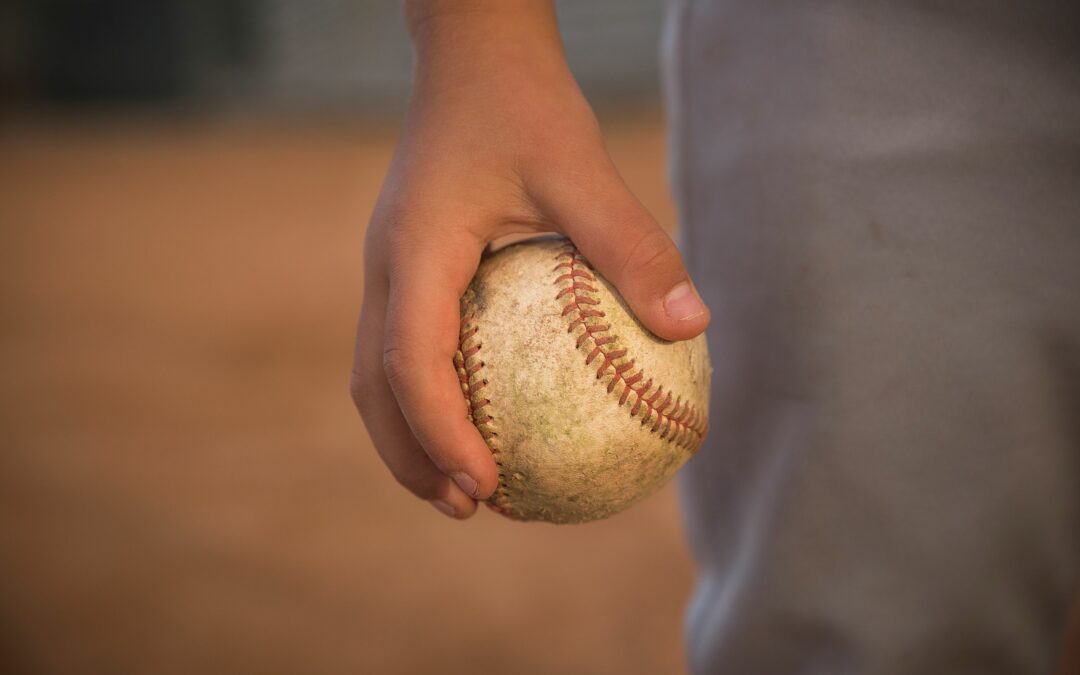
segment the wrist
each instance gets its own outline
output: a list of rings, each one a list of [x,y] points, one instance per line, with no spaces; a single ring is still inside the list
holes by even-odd
[[[571,78],[565,59],[554,6],[550,0],[406,0],[406,20],[416,53],[416,83],[436,82],[441,86],[461,81],[512,79],[540,74],[556,78]]]
[[[553,0],[404,0],[405,20],[410,36],[416,41],[429,26],[451,25],[455,24],[460,25],[492,21],[508,21],[512,23],[526,24],[541,23],[555,27],[555,10]]]

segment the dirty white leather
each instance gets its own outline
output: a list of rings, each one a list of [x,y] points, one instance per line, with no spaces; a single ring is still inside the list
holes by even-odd
[[[489,505],[513,519],[569,523],[593,520],[613,515],[655,492],[695,453],[707,431],[710,369],[705,337],[679,342],[662,341],[640,326],[616,291],[565,238],[543,238],[512,245],[484,259],[462,301],[461,347],[455,359],[470,415],[494,454],[501,478]]]

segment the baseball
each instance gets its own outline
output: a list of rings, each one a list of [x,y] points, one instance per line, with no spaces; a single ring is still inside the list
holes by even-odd
[[[455,360],[468,415],[489,446],[499,470],[499,486],[487,503],[492,509],[512,519],[572,523],[609,517],[655,492],[693,455],[706,434],[711,369],[704,335],[681,343],[658,339],[636,320],[619,294],[565,238],[543,238],[515,244],[484,258],[461,303],[461,333]]]

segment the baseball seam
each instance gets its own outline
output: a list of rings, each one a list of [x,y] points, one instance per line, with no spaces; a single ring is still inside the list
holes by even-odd
[[[617,394],[619,407],[630,404],[630,417],[640,417],[641,426],[651,425],[648,430],[690,452],[695,452],[707,432],[707,417],[681,396],[674,396],[670,389],[664,397],[664,387],[646,376],[644,369],[638,368],[617,335],[612,334],[610,324],[602,323],[607,314],[600,308],[601,302],[594,284],[598,283],[591,266],[572,244],[568,243],[556,256],[557,264],[552,271],[558,274],[554,284],[560,288],[555,300],[567,299],[561,314],[569,320],[568,332],[576,335],[576,349],[587,350],[586,364],[591,365],[600,359],[596,372],[596,379],[608,378],[606,389],[609,394]]]
[[[455,354],[454,361],[462,392],[467,404],[467,413],[470,420],[480,433],[491,452],[498,469],[499,480],[496,490],[488,500],[488,505],[494,510],[505,513],[509,507],[509,498],[506,492],[506,485],[500,453],[498,433],[491,402],[482,391],[489,383],[482,373],[485,364],[480,354],[482,343],[478,334],[479,330],[474,322],[475,314],[467,297],[462,300],[463,309],[459,337],[459,348]]]

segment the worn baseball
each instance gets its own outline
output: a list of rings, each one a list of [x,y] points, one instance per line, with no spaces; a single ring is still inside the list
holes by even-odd
[[[512,245],[484,259],[461,302],[461,333],[455,361],[469,416],[489,446],[499,470],[499,484],[488,504],[494,510],[513,519],[571,523],[610,517],[656,491],[695,453],[706,432],[711,369],[704,337],[672,343],[654,336],[636,320],[619,294],[565,238],[545,238]]]

